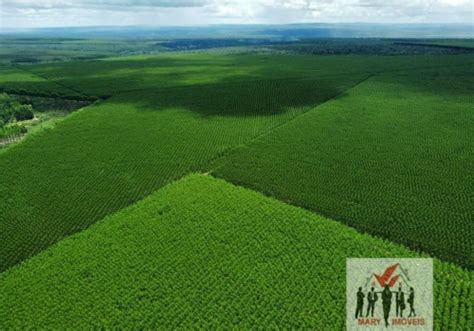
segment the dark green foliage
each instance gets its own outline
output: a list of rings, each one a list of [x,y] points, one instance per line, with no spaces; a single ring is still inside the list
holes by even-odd
[[[346,283],[346,257],[417,257],[421,255],[402,247],[358,232],[341,224],[210,177],[194,174],[160,190],[145,200],[104,220],[87,230],[61,242],[23,264],[0,275],[0,329],[92,329],[269,329],[341,330],[345,328]],[[435,330],[469,330],[473,322],[473,274],[452,265],[434,260],[435,291],[434,306]]]
[[[12,110],[12,106],[13,100],[7,95],[2,93],[1,95],[0,93],[0,127],[3,127],[3,125],[8,124],[13,118]]]
[[[435,55],[458,54],[473,53],[474,49],[468,47],[469,41],[465,41],[466,47],[459,46],[462,41],[451,41],[444,45],[442,41],[433,40],[424,42],[411,39],[406,40],[388,39],[367,39],[363,38],[357,39],[336,39],[327,38],[323,39],[304,39],[297,42],[271,46],[271,49],[297,54],[329,55],[359,55],[363,56],[378,55]],[[472,40],[469,46],[474,47]]]
[[[474,50],[474,39],[444,39],[439,40],[433,39],[422,39],[418,40],[414,39],[410,39],[406,40],[401,40],[397,42],[403,45],[417,46],[421,46],[428,47],[432,49],[445,50],[451,50],[453,51],[464,52],[468,51],[473,52]]]
[[[411,72],[376,76],[349,91],[344,95],[321,106],[216,162],[216,174],[234,182],[245,185],[292,203],[318,212],[343,222],[357,229],[384,237],[470,268],[474,268],[474,208],[474,181],[472,169],[474,162],[473,98],[474,92],[474,66]]]
[[[19,121],[23,121],[33,119],[34,117],[33,109],[31,105],[19,105],[15,110],[13,114],[16,120]]]
[[[174,108],[184,108],[205,116],[228,116],[232,117],[253,116],[268,116],[281,113],[285,113],[293,109],[312,107],[342,93],[351,86],[368,77],[368,75],[355,75],[351,77],[332,77],[317,79],[288,79],[224,83],[216,84],[179,87],[164,89],[156,93],[148,93],[147,97],[131,99],[131,103],[140,109],[145,109],[149,111],[153,109]],[[122,98],[117,101],[113,99],[109,102],[118,104],[127,103],[126,99]]]
[[[0,127],[9,123],[15,120],[18,121],[23,121],[33,119],[34,117],[33,109],[31,105],[23,104],[19,103],[18,101],[11,97],[5,94],[0,94]]]
[[[15,99],[22,104],[29,104],[33,107],[35,111],[41,112],[56,111],[60,111],[68,113],[91,104],[91,101],[81,99],[77,100],[76,98],[68,99],[64,98],[39,96],[32,96],[21,94],[23,95],[14,95]]]

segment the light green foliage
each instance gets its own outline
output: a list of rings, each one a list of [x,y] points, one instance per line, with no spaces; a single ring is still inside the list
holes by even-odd
[[[207,176],[193,175],[160,190],[143,201],[104,220],[87,230],[61,242],[23,264],[0,275],[0,328],[79,329],[101,328],[150,329],[225,328],[250,329],[265,328],[328,330],[343,329],[345,322],[345,269],[347,257],[419,257],[417,253],[391,243],[359,233],[341,224],[250,191]],[[468,330],[473,321],[472,281],[474,274],[435,259],[435,330]]]
[[[3,84],[7,82],[11,84],[15,82],[19,83],[43,83],[46,81],[42,78],[37,76],[16,68],[8,66],[2,66],[0,69],[0,82]]]
[[[0,156],[0,169],[10,169],[6,172],[0,172],[0,270],[4,270],[45,248],[72,233],[82,230],[105,216],[141,199],[168,182],[179,178],[194,170],[203,168],[230,148],[243,144],[328,99],[357,83],[362,77],[348,77],[345,81],[335,77],[330,79],[282,81],[266,81],[242,84],[214,85],[182,89],[173,89],[156,93],[146,92],[121,95],[96,106],[91,106],[71,115],[53,129],[37,134]]]
[[[376,76],[350,90],[346,94],[319,107],[217,161],[215,174],[239,184],[245,185],[292,203],[321,213],[363,231],[382,236],[470,268],[474,267],[474,209],[474,180],[472,168],[474,163],[474,102],[474,66],[426,71],[417,71]]]
[[[17,124],[14,124],[3,127],[0,127],[0,138],[5,138],[17,135],[23,134],[27,132],[27,128],[24,127]],[[4,141],[0,141],[0,145],[3,145]],[[0,147],[4,147],[2,146],[0,146]]]
[[[27,93],[32,94],[57,95],[78,96],[77,92],[36,75],[29,72],[23,69],[7,66],[0,66],[0,92],[4,91],[21,94]]]

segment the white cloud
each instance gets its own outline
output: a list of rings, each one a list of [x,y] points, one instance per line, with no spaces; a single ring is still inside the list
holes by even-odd
[[[470,0],[439,0],[440,3],[445,5],[454,6],[459,6],[467,4],[469,4]]]
[[[0,0],[0,26],[11,27],[19,26],[104,25],[150,24],[165,25],[187,25],[221,23],[276,23],[325,22],[403,22],[424,23],[451,22],[474,23],[474,0],[306,0]]]
[[[75,0],[3,0],[1,1],[2,7],[9,8],[20,8],[43,9],[50,9],[77,8],[104,8],[111,7],[115,8],[126,7],[166,7],[170,8],[189,7],[193,7],[202,6],[208,4],[209,0]]]

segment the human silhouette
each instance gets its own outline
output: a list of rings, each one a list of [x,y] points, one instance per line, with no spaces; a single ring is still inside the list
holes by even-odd
[[[365,294],[362,292],[362,287],[359,287],[359,289],[357,293],[357,305],[356,309],[355,318],[357,319],[359,316],[362,317],[363,306]]]
[[[367,310],[366,317],[368,317],[370,312],[372,318],[374,315],[374,311],[375,303],[378,299],[378,295],[377,294],[374,290],[374,287],[372,287],[370,292],[368,292],[367,297],[368,301],[368,305]]]
[[[402,288],[400,285],[398,292],[396,292],[396,316],[399,317],[403,317],[403,311],[405,308],[405,302],[404,291],[403,293]]]
[[[414,291],[413,287],[410,287],[410,289],[409,296],[407,301],[409,304],[410,308],[410,312],[409,317],[416,316],[415,310],[414,307]]]
[[[384,289],[382,292],[382,301],[384,318],[385,322],[385,326],[388,327],[389,324],[388,321],[389,316],[391,307],[392,294],[387,284],[385,284]]]

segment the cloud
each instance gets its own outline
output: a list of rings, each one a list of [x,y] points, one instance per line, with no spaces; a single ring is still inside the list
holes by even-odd
[[[206,0],[75,0],[40,0],[42,1],[34,0],[3,0],[1,5],[3,8],[18,9],[53,9],[76,8],[106,8],[110,7],[114,8],[127,7],[127,8],[134,7],[148,7],[169,8],[192,7],[197,7],[205,5],[210,1]]]
[[[473,1],[471,0],[439,0],[440,3],[445,5],[454,6],[459,6],[469,4],[470,1]],[[472,2],[471,6],[474,5],[474,2]]]
[[[456,21],[460,19],[465,22],[473,22],[473,12],[474,0],[399,0],[395,1],[385,0],[227,0],[223,1],[214,0],[214,10],[219,16],[250,17],[262,21],[271,21],[271,15],[276,15],[281,19],[298,17],[300,21],[306,21],[311,18],[318,17],[322,20],[328,22],[404,22],[417,21],[421,22]]]
[[[273,23],[334,22],[376,22],[380,23],[395,22],[426,23],[457,22],[472,23],[474,19],[473,12],[474,0],[305,0],[0,0],[0,25],[7,26],[114,25],[141,24],[148,25],[184,25],[226,23]]]

